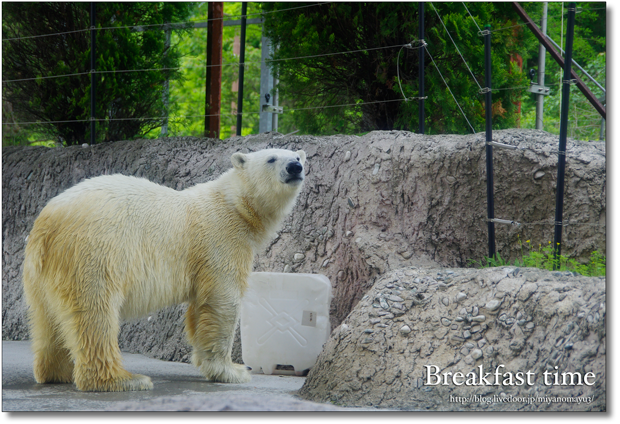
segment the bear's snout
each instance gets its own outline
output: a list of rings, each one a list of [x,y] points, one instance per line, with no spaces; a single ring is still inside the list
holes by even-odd
[[[303,172],[303,167],[300,162],[296,161],[287,164],[286,169],[287,172],[291,175],[297,175]]]
[[[303,166],[300,162],[295,160],[291,160],[285,167],[285,171],[282,175],[286,184],[291,184],[295,186],[301,183],[304,179]]]

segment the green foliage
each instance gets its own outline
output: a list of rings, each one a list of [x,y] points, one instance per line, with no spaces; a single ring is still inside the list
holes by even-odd
[[[573,59],[579,64],[601,85],[605,87],[606,77],[606,2],[578,2],[573,47]],[[575,85],[571,86],[568,137],[584,140],[598,140],[600,136],[601,117]],[[551,57],[547,51],[545,65],[545,85],[551,88],[551,94],[544,99],[544,130],[559,135],[561,92],[560,82],[563,78],[563,70]],[[566,40],[567,20],[567,4],[555,2],[548,2],[548,17],[547,34],[564,49]],[[527,92],[523,92],[523,119],[522,124],[524,128],[536,128],[536,96]],[[525,45],[527,49],[524,65],[525,70],[538,69],[538,42],[532,34],[528,32],[525,35]],[[541,22],[543,7],[542,3],[521,3],[529,16],[537,23]],[[573,68],[594,94],[605,104],[604,93],[574,66]]]
[[[600,140],[601,117],[581,92],[576,85],[571,85],[570,94],[568,129],[567,137],[583,140]],[[547,96],[544,101],[544,111],[543,126],[544,130],[559,135],[560,127],[561,99],[561,90],[556,82],[554,95]],[[606,77],[606,53],[599,53],[583,67],[594,78],[604,84]],[[523,128],[536,128],[536,110],[534,101],[532,106],[524,108]],[[595,94],[602,98],[604,92],[584,78],[585,82]],[[557,81],[563,79],[563,71],[559,69],[550,81]],[[550,82],[546,86],[554,83]]]
[[[46,121],[66,121],[46,124],[35,124],[21,130],[26,132],[18,137],[14,128],[2,142],[28,142],[34,134],[41,134],[43,138],[62,141],[67,145],[80,144],[90,139],[90,116],[90,31],[82,31],[90,26],[89,3],[3,3],[3,39],[18,37],[22,39],[3,42],[3,80],[37,78],[29,81],[3,83],[3,104],[12,106],[13,122]],[[146,31],[134,31],[133,25],[153,25],[186,20],[190,10],[190,3],[105,3],[97,3],[96,28],[107,28],[97,31],[96,71],[112,71],[171,68],[178,67],[179,55],[174,48],[165,49],[165,33],[160,26],[145,27]],[[96,99],[97,103],[96,118],[104,120],[96,123],[97,142],[130,139],[141,136],[162,124],[164,113],[162,90],[165,80],[180,78],[180,73],[173,70],[156,70],[143,72],[114,72],[97,74]],[[84,73],[76,76],[45,79],[44,76]],[[62,33],[76,31],[67,34],[30,38],[22,38],[36,35]]]
[[[574,259],[561,255],[556,258],[551,242],[546,246],[539,245],[536,250],[527,239],[524,252],[524,245],[519,241],[521,248],[521,258],[515,259],[513,263],[501,257],[498,252],[494,258],[485,257],[482,261],[469,260],[469,265],[481,268],[509,266],[524,267],[532,267],[546,270],[571,271],[586,276],[606,276],[606,257],[601,254],[597,251],[593,251],[588,262],[583,265]]]
[[[312,7],[283,11],[290,8],[289,3],[263,3],[263,9],[281,12],[266,15],[265,31],[278,47],[273,56],[273,67],[280,79],[280,98],[286,110],[298,109],[284,114],[280,122],[288,130],[296,127],[307,133],[343,133],[383,129],[417,130],[418,101],[404,102],[399,86],[398,72],[406,97],[416,97],[418,88],[418,50],[399,48],[417,38],[418,26],[418,3],[330,3]],[[427,3],[425,18],[428,49],[474,128],[480,132],[484,124],[484,107],[478,84],[483,85],[483,41],[474,22],[461,3]],[[426,59],[426,126],[431,133],[467,133],[472,132],[427,54]],[[509,37],[493,37],[493,79],[505,86],[524,85],[525,75],[510,63],[510,55],[522,51],[521,34],[517,32]],[[470,3],[469,8],[479,25],[490,24],[494,27],[504,27],[516,23],[516,15],[508,3]],[[515,103],[518,94],[506,90],[493,94],[494,128],[516,127]],[[473,78],[437,17],[438,12],[473,72]],[[280,60],[285,58],[325,55],[333,55],[294,60]],[[364,104],[339,108],[326,108],[335,104]],[[399,73],[396,67],[400,49]],[[311,3],[295,3],[301,7]],[[353,53],[336,54],[348,51]]]
[[[428,49],[432,56],[437,67],[428,58],[426,70],[426,93],[429,97],[425,107],[427,133],[471,133],[471,129],[456,106],[455,101],[440,76],[439,72],[448,83],[453,94],[476,132],[484,131],[485,121],[484,95],[480,93],[480,87],[484,87],[484,38],[478,34],[479,28],[489,24],[493,30],[509,27],[519,22],[510,3],[469,3],[467,6],[473,17],[468,14],[462,3],[432,3],[426,13],[434,19],[428,25],[427,35]],[[526,80],[525,75],[517,65],[516,58],[522,54],[522,31],[503,31],[491,34],[493,129],[512,128],[518,126],[517,106],[519,99],[519,93],[505,88],[525,85]],[[405,115],[412,117],[410,125],[414,127],[417,123],[417,104],[406,103],[405,107],[410,111]],[[457,48],[448,35],[437,15],[439,15],[456,44]],[[475,81],[464,62],[464,58],[473,74]],[[463,56],[458,54],[457,47]]]
[[[418,38],[418,3],[248,3],[249,19],[266,10],[264,28],[277,46],[271,65],[279,77],[280,102],[286,112],[279,116],[279,131],[318,134],[355,134],[377,129],[417,130],[418,101],[403,102],[396,67],[398,61],[402,87],[407,97],[418,96],[418,50],[400,47]],[[97,123],[98,142],[139,137],[159,137],[165,113],[161,94],[165,80],[170,78],[169,135],[200,135],[204,134],[206,28],[172,32],[172,47],[164,54],[164,31],[157,27],[141,32],[118,28],[98,31],[98,70],[148,69],[180,66],[181,70],[99,74],[97,93],[97,117],[107,121]],[[427,48],[476,132],[484,130],[484,96],[478,92],[483,83],[483,41],[475,24],[492,26],[493,128],[535,127],[535,95],[517,87],[529,86],[527,71],[538,66],[538,42],[517,17],[510,3],[465,2],[475,19],[469,16],[462,2],[440,3],[426,3],[425,23]],[[42,80],[42,76],[89,71],[89,32],[3,42],[3,79],[38,78],[34,81],[3,84],[3,122],[88,120],[90,113],[90,75]],[[3,3],[3,39],[89,28],[88,3]],[[207,3],[140,3],[98,3],[97,27],[120,27],[207,19]],[[574,58],[603,85],[606,78],[606,3],[578,3]],[[426,133],[468,133],[472,132],[427,53],[426,58]],[[3,124],[3,144],[55,143],[76,144],[89,140],[89,121],[21,126]],[[243,129],[241,134],[257,133],[260,107],[260,54],[262,25],[247,25]],[[231,113],[238,98],[231,85],[238,79],[238,55],[233,53],[233,38],[240,33],[239,25],[224,27],[222,94],[221,139],[233,135],[237,117]],[[599,139],[600,117],[574,85],[571,90],[570,138]],[[553,93],[545,99],[545,130],[558,133],[561,96],[558,83],[562,77],[562,69],[548,56],[545,78]],[[560,3],[549,3],[548,34],[559,43],[565,38],[567,9]],[[225,19],[240,19],[241,2],[225,2]],[[540,22],[542,3],[520,3],[536,22]],[[473,78],[436,15],[440,15],[472,71]],[[604,93],[583,78],[597,96]],[[517,64],[520,56],[524,62],[522,71]],[[279,60],[316,55],[305,59]]]
[[[180,117],[172,120],[169,129],[169,135],[185,135],[204,136],[207,28],[201,28],[192,30],[191,36],[176,40],[182,57],[181,64],[184,78],[171,83],[171,104],[177,106],[172,115]],[[246,25],[246,41],[244,81],[243,125],[242,135],[257,133],[259,128],[261,37],[261,25]],[[240,26],[225,26],[223,30],[223,52],[221,114],[220,122],[221,128],[220,138],[224,139],[236,134],[236,114],[232,114],[232,103],[237,104],[238,91],[232,91],[233,83],[239,78],[239,55],[233,52],[234,38],[240,36]],[[224,2],[225,19],[241,19],[241,2]],[[191,17],[191,21],[202,22],[207,21],[207,3],[200,3],[195,9]],[[260,12],[260,3],[248,3],[248,14]]]

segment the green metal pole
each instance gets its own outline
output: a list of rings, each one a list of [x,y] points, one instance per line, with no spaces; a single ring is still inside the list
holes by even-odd
[[[493,170],[493,147],[489,144],[492,140],[492,98],[491,87],[492,83],[491,72],[491,26],[487,24],[484,28],[485,32],[484,39],[485,71],[485,103],[486,113],[485,118],[486,148],[487,191],[488,238],[489,236],[488,246],[489,258],[494,258],[496,253],[495,238],[494,215],[494,193]]]
[[[569,103],[571,80],[571,71],[574,35],[575,15],[576,3],[569,3],[568,23],[567,30],[564,64],[564,73],[562,89],[560,128],[558,159],[557,187],[556,194],[555,228],[554,235],[554,269],[557,269],[561,252],[562,233],[563,223],[563,202],[565,179],[566,150],[567,138]]]
[[[90,2],[90,20],[91,26],[90,30],[91,40],[90,63],[91,73],[90,108],[90,144],[94,145],[96,141],[96,123],[95,119],[96,115],[96,76],[95,72],[96,66],[96,32],[95,28],[96,24],[96,2]]]
[[[421,47],[418,52],[419,54],[419,66],[418,70],[419,76],[419,107],[419,115],[418,119],[419,127],[418,134],[424,134],[425,128],[425,103],[424,99],[425,95],[425,87],[424,82],[425,75],[424,71],[425,67],[425,48]],[[418,36],[419,40],[424,40],[424,2],[418,2],[419,18],[419,32]]]

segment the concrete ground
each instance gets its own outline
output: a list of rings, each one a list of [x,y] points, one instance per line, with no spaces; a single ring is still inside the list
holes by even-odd
[[[28,341],[2,341],[2,411],[166,411],[370,411],[379,409],[341,408],[332,405],[305,401],[294,395],[303,385],[305,378],[292,375],[273,375],[253,374],[251,383],[239,384],[214,383],[206,381],[195,367],[189,364],[162,361],[137,354],[123,353],[125,367],[132,372],[150,376],[155,390],[134,392],[92,393],[78,391],[73,384],[39,384],[35,382],[32,370],[33,355]]]

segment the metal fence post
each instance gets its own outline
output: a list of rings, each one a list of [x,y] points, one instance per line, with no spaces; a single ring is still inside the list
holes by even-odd
[[[557,186],[556,193],[555,227],[554,236],[554,269],[558,269],[557,268],[561,251],[563,220],[563,203],[565,176],[566,148],[567,141],[568,119],[569,107],[570,87],[572,83],[571,74],[572,57],[574,33],[575,15],[576,3],[569,3],[565,54],[564,65],[564,75],[562,85],[560,128],[558,159]]]
[[[539,86],[544,87],[545,73],[545,68],[546,50],[542,42],[539,47],[538,83]],[[537,94],[536,119],[536,129],[542,130],[544,126],[544,94]],[[548,2],[543,2],[543,12],[541,22],[541,30],[544,36],[546,35],[547,29],[547,24]]]
[[[279,81],[276,75],[274,73],[273,78],[273,105],[274,107],[278,107],[279,103],[279,98],[278,85]],[[277,132],[278,130],[278,114],[273,112],[272,117],[272,131]]]
[[[206,75],[205,110],[204,136],[208,138],[219,138],[221,122],[220,118],[221,112],[221,82],[222,78],[223,20],[223,2],[211,2],[208,4],[207,45],[206,54],[207,58]]]
[[[161,128],[161,132],[160,136],[165,138],[168,134],[168,124],[169,102],[170,84],[169,77],[167,77],[163,84],[162,96],[163,110],[163,120]],[[167,57],[170,49],[171,37],[171,28],[169,25],[165,25],[164,28],[165,36],[164,51],[163,58]]]
[[[419,125],[418,134],[424,134],[425,128],[425,103],[424,99],[425,95],[424,76],[425,60],[425,48],[421,47],[418,51],[419,57],[419,65],[418,69],[419,77],[419,107],[419,112],[418,123]],[[424,27],[424,2],[418,2],[419,18],[419,30],[418,39],[423,43],[425,30]]]
[[[543,44],[550,55],[563,69],[564,66],[564,60],[556,50],[553,45],[545,35],[543,35],[539,28],[531,19],[520,5],[519,2],[513,2],[513,6],[517,13],[524,21],[539,41],[539,42]],[[606,109],[600,101],[584,83],[574,70],[571,70],[572,74],[572,78],[576,81],[577,86],[584,95],[601,116],[606,119]]]
[[[242,122],[243,100],[244,74],[245,51],[247,11],[247,2],[243,2],[242,5],[241,31],[240,42],[240,54],[239,77],[238,103],[237,108],[236,135],[242,135]]]
[[[265,31],[263,26],[263,35],[261,39],[261,69],[260,84],[259,107],[259,133],[269,132],[273,130],[273,123],[272,114],[263,110],[262,105],[273,105],[273,87],[274,81],[268,62],[272,50],[271,45],[271,40],[264,35]]]
[[[95,28],[96,16],[96,6],[95,2],[90,2],[90,22],[91,26],[90,30],[91,40],[90,63],[91,73],[90,108],[91,108],[90,115],[90,144],[94,145],[96,141],[96,123],[95,119],[96,113],[96,76],[95,72],[96,66],[96,32]]]
[[[484,34],[485,75],[485,107],[486,111],[485,120],[486,146],[486,160],[487,182],[487,207],[488,229],[488,235],[489,239],[488,244],[489,258],[494,258],[496,253],[495,238],[494,215],[494,194],[493,171],[493,148],[490,142],[492,142],[492,97],[491,88],[492,84],[491,71],[491,26],[486,24]]]

